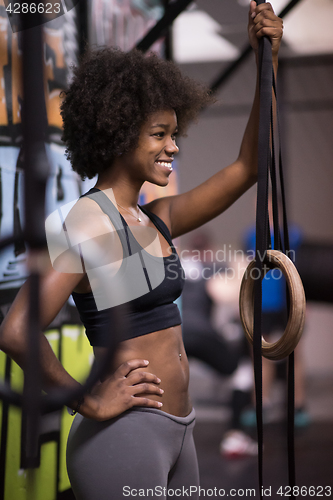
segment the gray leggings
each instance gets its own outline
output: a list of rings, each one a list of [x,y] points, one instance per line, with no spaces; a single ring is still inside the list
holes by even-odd
[[[73,491],[77,500],[119,500],[134,497],[165,500],[172,497],[198,499],[199,478],[196,452],[192,434],[195,421],[194,409],[187,417],[177,417],[157,409],[137,407],[123,413],[119,417],[103,422],[87,419],[78,414],[75,418],[69,436],[67,450],[67,468]]]

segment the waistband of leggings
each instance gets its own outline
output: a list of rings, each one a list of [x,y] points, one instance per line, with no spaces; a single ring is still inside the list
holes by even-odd
[[[191,411],[187,416],[183,417],[177,416],[171,414],[155,408],[139,407],[134,407],[127,411],[130,412],[141,412],[152,413],[160,416],[166,418],[168,418],[180,424],[188,426],[189,425],[193,422],[195,421],[196,415],[194,408],[193,407]]]

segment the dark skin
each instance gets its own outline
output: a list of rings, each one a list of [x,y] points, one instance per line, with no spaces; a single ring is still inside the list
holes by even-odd
[[[124,341],[119,344],[110,368],[109,374],[86,395],[79,412],[86,417],[101,421],[114,417],[135,406],[153,407],[178,416],[185,416],[192,410],[188,394],[188,364],[182,341],[180,325]],[[177,117],[171,108],[152,114],[142,128],[137,149],[117,158],[109,168],[99,176],[96,187],[106,192],[110,187],[118,203],[127,210],[117,207],[139,240],[142,232],[135,233],[136,227],[154,227],[149,218],[140,212],[142,223],[137,222],[137,205],[140,189],[146,181],[162,186],[167,186],[171,173],[171,160],[178,151],[176,143]],[[161,218],[169,228],[173,239],[200,226],[223,212],[256,182],[256,159],[259,105],[258,90],[256,92],[253,106],[237,160],[194,189],[184,194],[158,199],[148,204],[147,208]],[[46,328],[60,310],[73,290],[82,294],[90,290],[89,280],[82,273],[58,272],[49,264],[42,277],[41,294],[42,328]],[[26,338],[25,327],[28,315],[28,280],[19,293],[10,311],[1,326],[0,347],[24,368],[26,348]],[[274,69],[277,70],[277,57],[282,35],[282,21],[276,16],[268,3],[257,6],[251,1],[249,16],[249,39],[255,51],[258,47],[258,39],[264,35],[271,39]],[[72,221],[89,238],[115,231],[109,219],[92,200],[82,198],[77,204],[79,210],[71,212],[65,222],[70,226]],[[54,355],[44,335],[41,333],[41,356],[45,387],[78,387],[77,383],[64,369]],[[159,233],[160,255],[166,256],[171,253],[167,241]],[[119,241],[114,238],[114,256],[121,256],[122,251]],[[97,361],[103,354],[103,348],[94,348]],[[73,401],[71,405],[75,409],[77,402]],[[78,212],[81,218],[74,218]]]

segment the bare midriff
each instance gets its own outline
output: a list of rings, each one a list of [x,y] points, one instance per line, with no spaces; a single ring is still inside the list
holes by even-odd
[[[162,402],[161,410],[174,415],[183,417],[189,414],[192,408],[188,392],[189,372],[188,362],[182,339],[181,325],[176,326],[144,335],[121,342],[118,346],[113,359],[110,373],[113,373],[121,364],[133,359],[145,359],[149,361],[149,365],[145,368],[139,368],[138,371],[143,371],[152,373],[161,379],[160,387],[165,391],[161,396],[153,394],[140,394],[139,396]],[[98,359],[103,355],[104,348],[95,348],[95,354]]]

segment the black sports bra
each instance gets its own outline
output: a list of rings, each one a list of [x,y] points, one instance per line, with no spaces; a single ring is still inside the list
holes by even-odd
[[[132,272],[132,278],[139,274],[145,278],[147,292],[142,294],[134,292],[138,287],[135,278],[130,283],[131,292],[136,298],[126,301],[126,307],[121,304],[99,310],[92,292],[84,293],[73,292],[72,296],[78,310],[82,322],[85,327],[87,336],[92,346],[104,347],[110,345],[110,336],[112,329],[110,322],[112,312],[123,314],[126,327],[122,333],[121,340],[126,340],[181,324],[181,318],[179,310],[174,302],[181,294],[184,284],[184,272],[175,248],[172,242],[170,233],[164,222],[155,214],[140,206],[141,211],[146,214],[169,244],[172,252],[168,257],[156,257],[145,251],[135,239],[126,222],[109,198],[101,191],[96,188],[93,188],[84,195],[94,200],[109,218],[117,231],[122,246],[124,258],[117,274],[127,273],[126,280],[128,280],[128,272]],[[126,256],[132,256],[136,258],[136,268],[128,266],[126,272],[123,268],[123,264],[126,268]],[[98,196],[91,196],[98,192]]]

